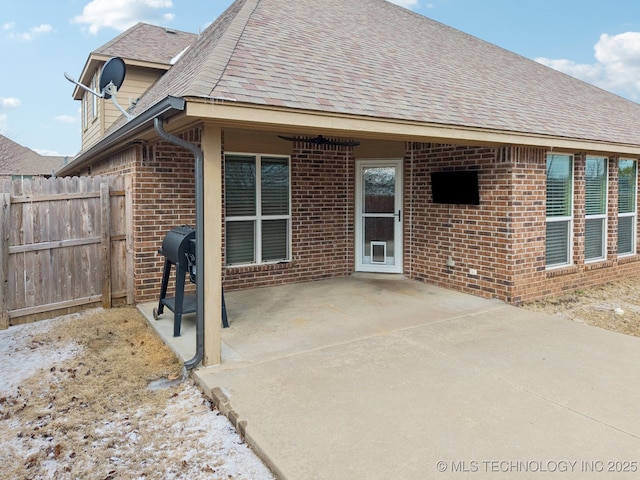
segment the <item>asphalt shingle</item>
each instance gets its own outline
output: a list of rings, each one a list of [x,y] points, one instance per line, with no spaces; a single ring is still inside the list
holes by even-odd
[[[21,175],[50,175],[63,164],[66,158],[58,156],[43,156],[32,150],[17,143],[0,134],[0,176]]]
[[[180,97],[231,98],[243,103],[275,106],[458,126],[464,126],[635,145],[640,144],[640,105],[605,91],[496,46],[383,0],[238,0],[206,30],[175,66],[170,69],[138,104],[136,114],[169,95]]]
[[[199,35],[175,30],[143,23],[138,23],[99,48],[92,53],[113,57],[117,56],[127,59],[169,65],[172,59],[190,45],[194,43]]]

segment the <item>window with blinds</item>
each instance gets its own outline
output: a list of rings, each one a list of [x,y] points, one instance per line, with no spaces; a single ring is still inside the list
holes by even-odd
[[[573,217],[572,197],[573,193],[573,159],[571,155],[555,154],[548,154],[546,168],[546,264],[547,268],[568,265],[571,261],[571,244]]]
[[[225,257],[227,265],[252,264],[285,261],[290,259],[290,189],[289,158],[261,155],[245,155],[227,154],[225,158],[225,236],[226,246]]]
[[[606,255],[607,187],[608,174],[607,159],[602,157],[587,157],[585,164],[585,261],[595,261],[604,259]]]
[[[637,186],[637,164],[636,160],[626,159],[620,159],[618,163],[618,233],[617,237],[618,245],[618,255],[625,255],[634,254],[636,250],[636,228],[637,206],[636,196]]]

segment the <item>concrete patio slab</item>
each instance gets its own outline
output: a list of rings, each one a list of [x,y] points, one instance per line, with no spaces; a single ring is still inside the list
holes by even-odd
[[[364,276],[227,294],[231,328],[223,330],[226,358],[220,367],[198,368],[193,375],[237,425],[247,439],[282,479],[500,478],[637,478],[640,462],[640,385],[634,378],[640,359],[640,339],[623,335],[403,279]]]

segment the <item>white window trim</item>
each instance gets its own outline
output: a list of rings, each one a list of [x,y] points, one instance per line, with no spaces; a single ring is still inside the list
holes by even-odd
[[[546,161],[547,155],[562,155],[570,157],[571,161],[571,188],[569,196],[571,202],[570,209],[571,215],[563,217],[546,217],[545,228],[547,223],[560,222],[568,222],[568,243],[567,248],[568,252],[568,262],[559,264],[546,265],[546,271],[562,269],[573,266],[574,264],[574,245],[574,212],[575,204],[574,200],[575,182],[575,158],[573,154],[561,152],[548,152],[545,156],[545,173],[546,171]],[[546,181],[546,172],[545,174],[545,183]]]
[[[285,263],[291,262],[292,258],[292,216],[291,212],[292,206],[291,167],[291,156],[276,154],[258,154],[251,152],[224,152],[224,159],[226,164],[226,156],[248,156],[255,157],[256,161],[256,215],[248,216],[225,216],[225,232],[227,222],[240,221],[253,221],[255,226],[254,230],[255,262],[227,264],[225,254],[225,267],[230,268]],[[262,200],[261,165],[263,157],[278,158],[286,158],[288,162],[289,211],[287,215],[261,215]],[[287,259],[268,261],[261,261],[262,257],[262,220],[288,220],[287,225]],[[225,242],[228,241],[225,234]]]
[[[638,160],[631,158],[622,158],[622,157],[618,159],[618,173],[619,171],[619,162],[622,160],[632,160],[635,164],[635,176],[636,176],[634,184],[635,188],[635,193],[634,212],[626,213],[618,213],[618,218],[629,217],[635,217],[635,221],[632,222],[633,227],[631,232],[632,236],[632,251],[627,253],[617,254],[618,258],[622,258],[631,256],[636,254],[637,250],[637,223],[638,201]]]
[[[92,120],[96,118],[97,117],[98,103],[98,97],[95,95],[91,95],[92,99],[92,113],[91,118]],[[96,91],[98,90],[98,86],[97,73],[92,79],[92,90]]]
[[[585,186],[586,184],[586,162],[588,158],[603,158],[605,161],[605,177],[606,181],[605,196],[605,214],[589,215],[585,214],[585,226],[587,220],[604,219],[602,236],[603,256],[589,259],[585,259],[585,264],[589,264],[599,262],[601,262],[607,258],[608,232],[609,190],[609,157],[586,156],[585,161]],[[585,193],[585,203],[586,201],[586,191]]]
[[[88,92],[85,91],[83,94],[81,104],[82,126],[82,131],[86,131],[88,127],[88,95],[93,95]]]

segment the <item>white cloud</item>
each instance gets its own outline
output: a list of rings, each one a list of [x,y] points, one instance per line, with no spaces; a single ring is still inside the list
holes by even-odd
[[[418,6],[419,1],[417,0],[387,0],[390,1],[390,2],[409,9]]]
[[[8,36],[10,39],[24,41],[33,41],[36,37],[55,32],[54,28],[49,24],[42,24],[35,27],[30,28],[27,32],[17,33],[12,32]],[[15,24],[12,22],[8,24],[5,24],[3,28],[6,30],[9,30],[13,28]]]
[[[5,30],[10,30],[14,28],[15,24],[15,22],[13,21],[2,24],[2,29]]]
[[[20,106],[21,105],[21,101],[19,99],[11,97],[5,98],[0,97],[0,108],[6,108],[4,109],[12,108],[16,108]]]
[[[608,90],[637,101],[640,97],[640,32],[628,32],[616,35],[601,34],[599,41],[594,46],[596,63],[590,64],[581,64],[565,59],[559,59],[537,58],[538,62]]]
[[[170,22],[174,18],[174,14],[161,12],[162,9],[168,9],[173,7],[172,0],[93,0],[84,6],[82,14],[74,17],[70,22],[81,24],[88,24],[88,32],[94,35],[98,33],[101,28],[112,28],[119,31],[123,31],[141,21],[152,23]]]
[[[0,133],[7,136],[8,116],[7,114],[2,112],[2,110],[8,110],[17,108],[21,105],[21,101],[19,99],[11,97],[6,98],[0,97]]]
[[[76,122],[76,118],[72,116],[66,115],[59,115],[55,117],[55,119],[56,121],[64,123],[72,123]]]

